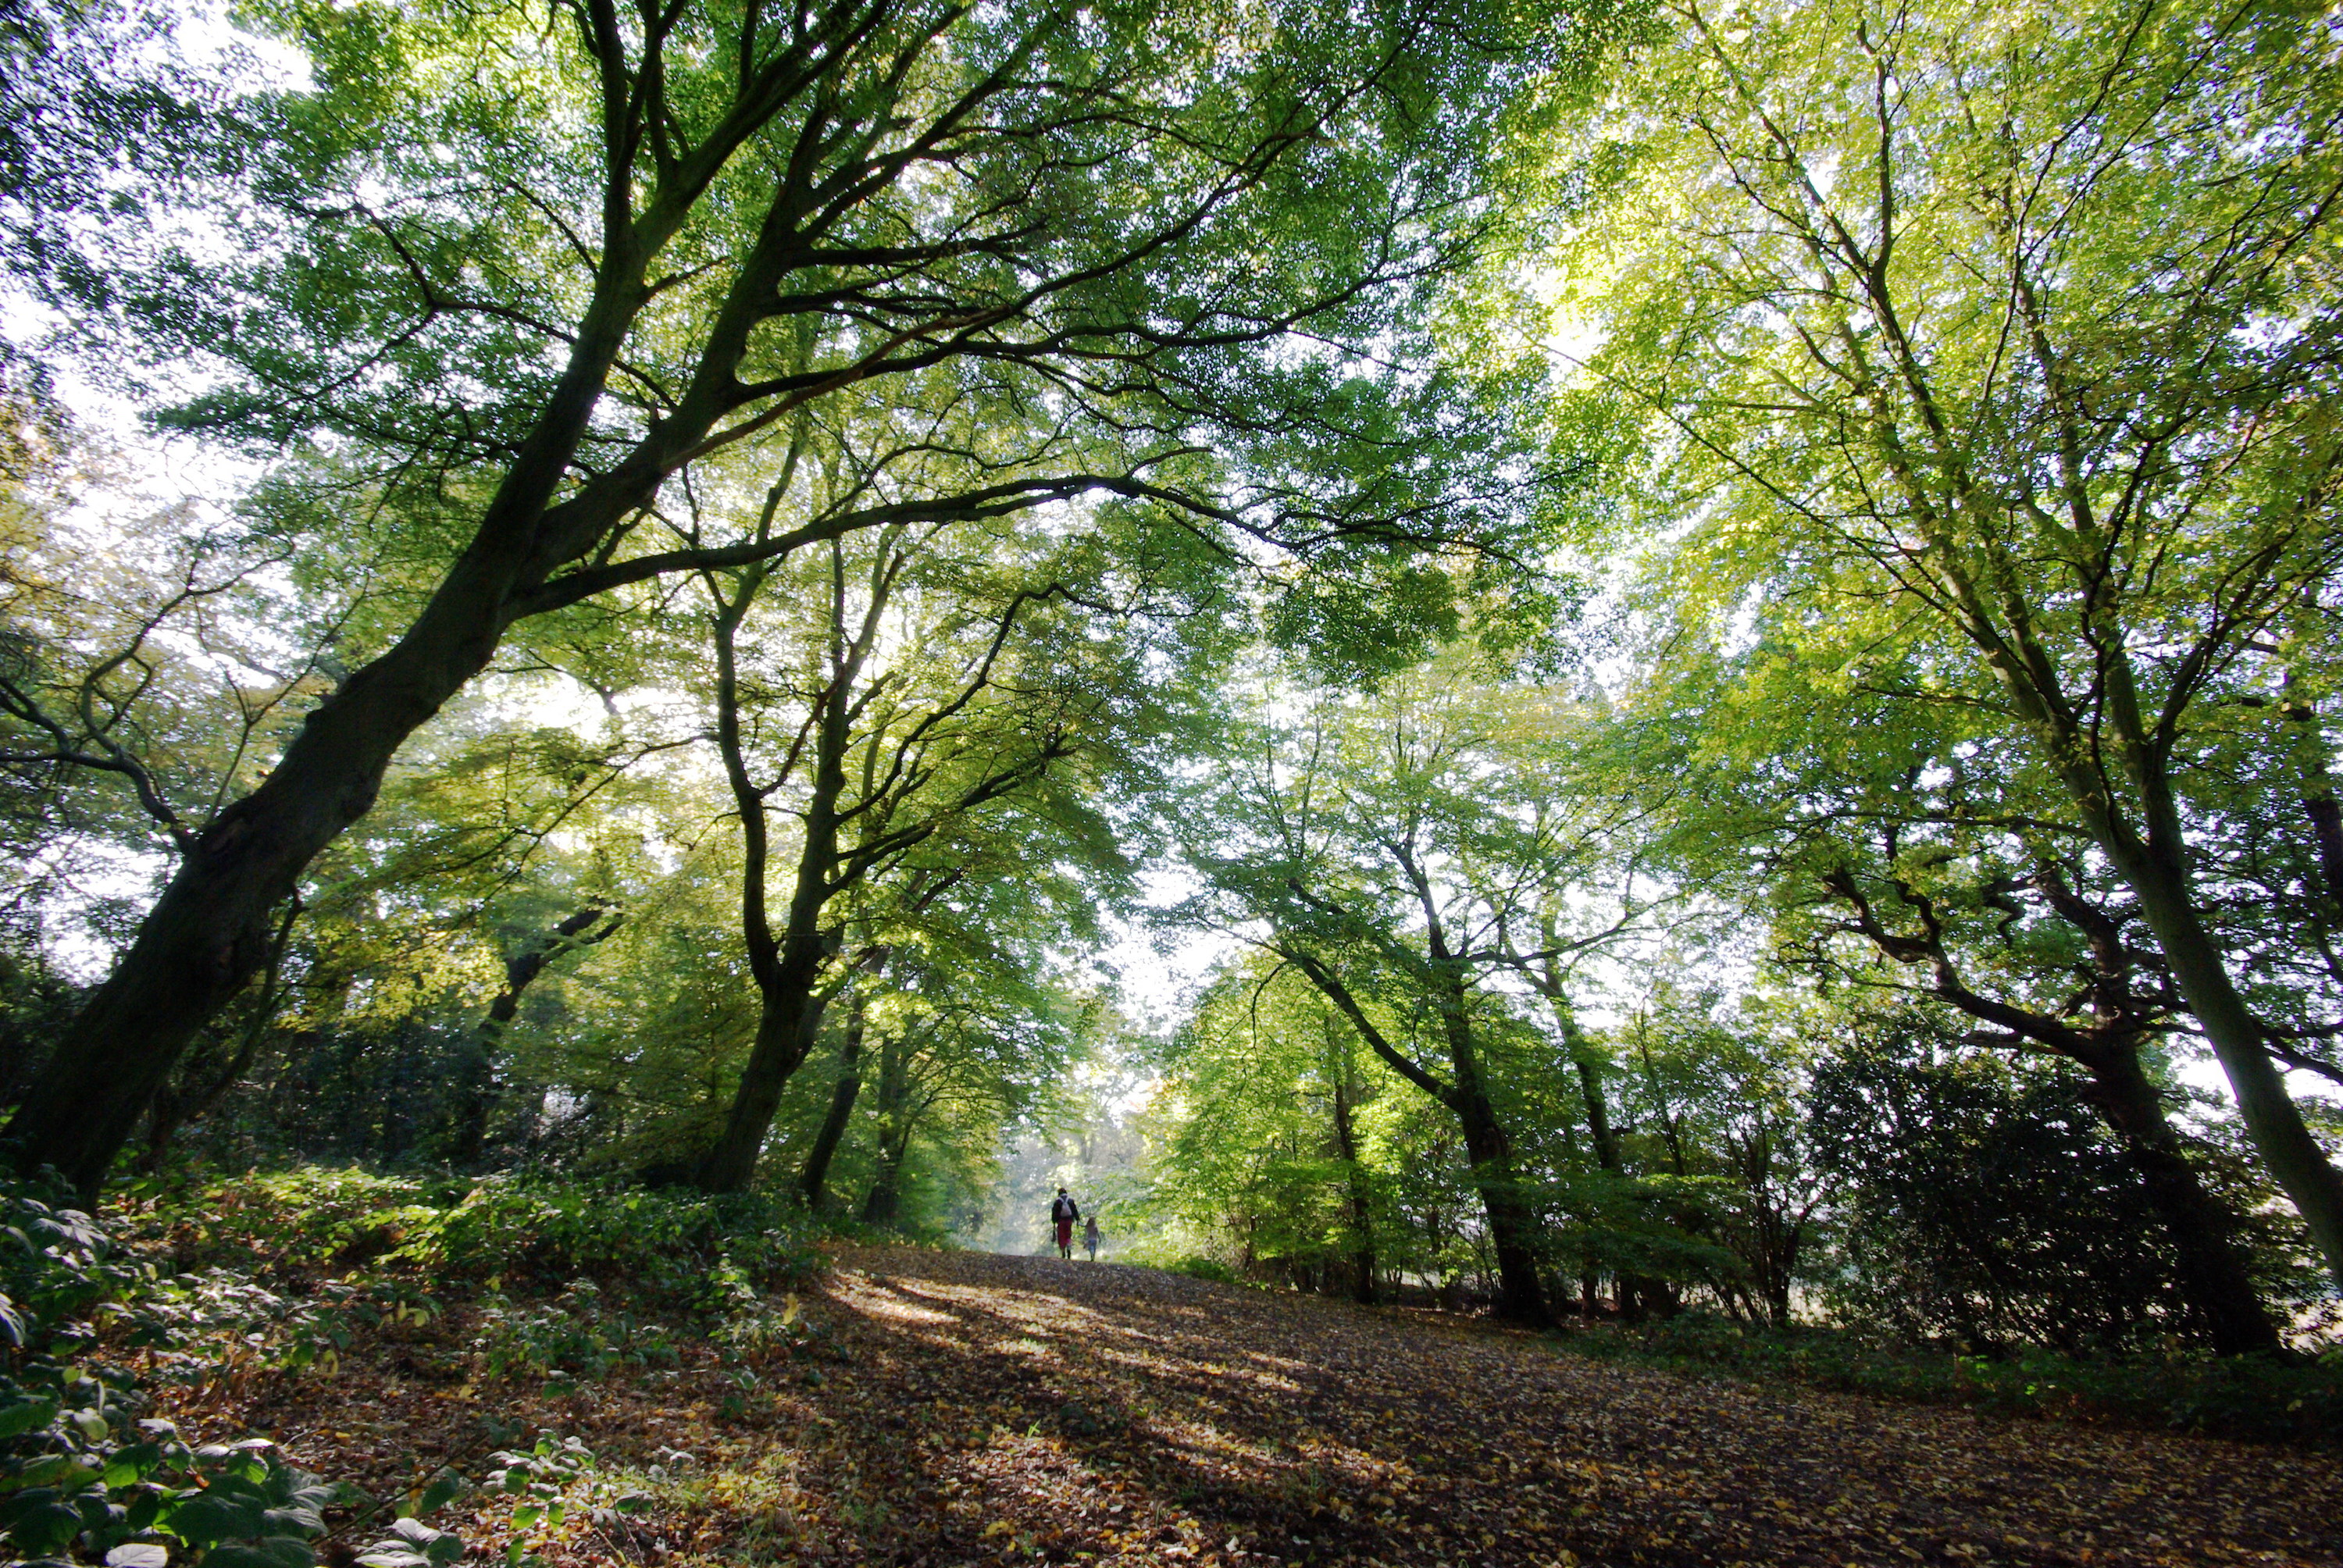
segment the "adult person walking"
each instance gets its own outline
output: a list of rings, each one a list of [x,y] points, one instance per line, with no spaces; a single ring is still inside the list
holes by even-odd
[[[1083,1236],[1083,1242],[1090,1261],[1095,1263],[1101,1237],[1097,1219],[1094,1213],[1087,1218]]]
[[[1081,1217],[1077,1206],[1068,1194],[1066,1187],[1061,1186],[1051,1205],[1051,1213],[1054,1224],[1055,1239],[1061,1259],[1071,1261],[1074,1224]]]

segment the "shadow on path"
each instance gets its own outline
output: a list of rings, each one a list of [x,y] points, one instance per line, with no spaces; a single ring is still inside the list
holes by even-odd
[[[713,1488],[712,1561],[745,1562],[1484,1564],[2168,1564],[2343,1563],[2343,1462],[2332,1455],[2025,1422],[1787,1388],[1703,1381],[1575,1358],[1534,1337],[1468,1323],[1227,1287],[1128,1266],[900,1249],[842,1251],[814,1306],[848,1359],[830,1371],[778,1371],[785,1393],[733,1443],[734,1497]]]

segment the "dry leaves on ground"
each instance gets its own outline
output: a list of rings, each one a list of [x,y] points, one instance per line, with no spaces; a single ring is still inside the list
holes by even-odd
[[[272,1429],[306,1462],[387,1491],[441,1462],[473,1463],[496,1431],[523,1424],[576,1433],[617,1467],[662,1465],[655,1508],[637,1520],[582,1515],[553,1557],[572,1562],[974,1563],[1631,1564],[2317,1564],[2343,1563],[2343,1457],[2202,1440],[2019,1422],[1789,1388],[1705,1381],[1574,1357],[1547,1340],[1476,1324],[1212,1284],[1132,1267],[899,1249],[841,1251],[812,1304],[838,1355],[765,1367],[755,1389],[709,1356],[668,1373],[623,1373],[557,1398],[402,1380],[395,1357],[368,1357],[374,1375],[288,1383],[206,1418]],[[465,1533],[499,1547],[491,1510]]]

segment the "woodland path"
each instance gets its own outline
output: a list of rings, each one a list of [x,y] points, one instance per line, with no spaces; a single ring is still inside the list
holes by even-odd
[[[1534,1337],[1428,1316],[1229,1287],[1119,1265],[900,1250],[843,1251],[819,1307],[854,1354],[822,1406],[843,1437],[878,1428],[885,1441],[840,1444],[830,1465],[887,1513],[838,1539],[880,1561],[958,1563],[992,1560],[1212,1563],[1801,1564],[1901,1563],[2070,1564],[2343,1562],[2343,1457],[1989,1417],[1814,1392],[1699,1380],[1574,1357]]]
[[[206,1417],[278,1434],[295,1456],[390,1495],[442,1461],[476,1473],[492,1421],[578,1435],[615,1474],[668,1466],[658,1509],[545,1543],[553,1564],[1179,1564],[1185,1568],[1337,1563],[1505,1568],[1554,1564],[1729,1568],[1733,1564],[2343,1564],[2343,1455],[1993,1417],[1800,1389],[1697,1379],[1574,1356],[1538,1337],[1454,1319],[1218,1285],[1136,1267],[897,1248],[840,1250],[804,1305],[829,1352],[770,1364],[749,1393],[738,1372],[696,1352],[678,1370],[608,1380],[557,1394],[449,1384],[393,1346],[329,1386],[309,1379]],[[493,1554],[493,1512],[455,1526]]]

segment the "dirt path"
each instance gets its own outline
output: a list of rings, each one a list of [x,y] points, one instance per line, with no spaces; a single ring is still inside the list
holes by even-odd
[[[890,1434],[864,1451],[817,1440],[802,1452],[813,1483],[828,1452],[843,1505],[865,1498],[863,1523],[835,1541],[882,1562],[964,1563],[1012,1556],[1124,1563],[1640,1563],[1644,1564],[2343,1563],[2343,1459],[2235,1444],[2027,1422],[1822,1393],[1698,1381],[1574,1358],[1525,1335],[1205,1283],[1120,1266],[889,1250],[842,1253],[823,1308],[855,1356],[822,1402],[839,1431]]]
[[[842,1251],[807,1306],[829,1349],[746,1372],[697,1349],[675,1370],[619,1372],[561,1393],[447,1380],[417,1348],[381,1344],[337,1380],[276,1380],[247,1399],[186,1408],[206,1429],[273,1432],[302,1462],[391,1496],[444,1462],[476,1475],[511,1430],[574,1433],[602,1455],[606,1488],[651,1482],[658,1506],[629,1517],[596,1512],[538,1543],[554,1564],[1097,1564],[1669,1565],[1674,1568],[1787,1564],[2343,1564],[2343,1456],[1992,1418],[1789,1388],[1706,1382],[1574,1357],[1537,1338],[1446,1320],[1227,1287],[1117,1265],[886,1249]],[[501,1556],[505,1513],[491,1497],[459,1528],[477,1551]],[[460,1362],[461,1318],[436,1326]]]

